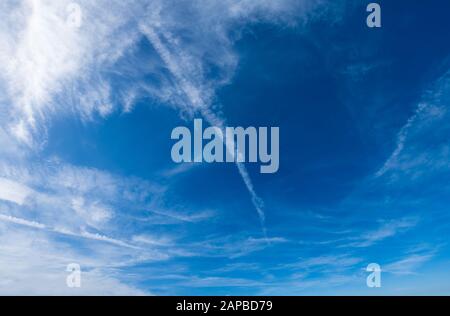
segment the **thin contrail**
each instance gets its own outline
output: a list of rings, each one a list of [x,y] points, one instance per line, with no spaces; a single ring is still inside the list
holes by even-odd
[[[141,30],[147,37],[171,73],[177,81],[182,91],[187,97],[192,108],[200,113],[210,125],[217,126],[223,130],[224,128],[224,120],[209,110],[208,105],[201,99],[201,94],[195,86],[185,77],[176,61],[174,59],[169,51],[163,43],[157,33],[150,26],[141,25]],[[261,224],[264,235],[267,239],[267,234],[265,224],[265,214],[263,208],[263,201],[257,194],[247,170],[244,164],[236,161],[237,168],[251,197],[252,203],[256,210]],[[226,146],[227,150],[233,151],[236,149]]]

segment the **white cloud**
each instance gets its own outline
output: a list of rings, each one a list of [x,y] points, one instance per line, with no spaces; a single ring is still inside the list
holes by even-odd
[[[104,206],[98,202],[94,202],[89,205],[87,205],[84,198],[80,197],[76,197],[72,199],[72,207],[75,212],[80,216],[86,219],[87,224],[93,227],[97,228],[102,224],[111,219],[112,213],[110,209]]]
[[[163,246],[172,245],[174,241],[173,242],[173,238],[165,236],[157,236],[157,237],[146,234],[140,234],[142,235],[137,235],[132,237],[132,241],[136,243],[146,244],[150,245]]]
[[[34,221],[31,221],[15,217],[6,215],[0,214],[0,221],[3,221],[12,223],[20,225],[28,226],[29,227],[41,229],[45,229],[46,227],[45,225]]]
[[[227,236],[211,239],[192,244],[192,249],[195,251],[196,255],[210,256],[215,257],[219,256],[220,257],[236,258],[243,257],[255,252],[264,250],[270,247],[273,247],[279,244],[288,243],[287,239],[280,237],[269,237],[259,238],[244,236]]]
[[[38,222],[12,216],[0,214],[0,221],[6,222],[18,225],[39,229],[51,232],[70,236],[80,238],[84,238],[94,240],[101,241],[113,244],[118,246],[132,248],[137,249],[138,247],[132,245],[125,242],[96,233],[91,233],[84,230],[78,232],[74,232],[66,228],[51,227],[47,225]]]
[[[44,131],[48,116],[54,113],[67,113],[74,106],[83,116],[90,116],[92,112],[98,111],[103,117],[112,111],[109,98],[109,84],[102,82],[101,75],[96,72],[100,69],[106,70],[110,64],[120,57],[124,49],[132,45],[134,38],[132,30],[125,35],[120,29],[133,14],[124,4],[118,1],[76,1],[81,6],[84,17],[80,28],[73,27],[67,23],[69,13],[66,9],[72,1],[66,0],[57,1],[45,0],[23,0],[21,1],[2,1],[0,13],[0,39],[2,43],[0,50],[0,62],[1,76],[0,83],[4,88],[11,105],[3,121],[10,121],[10,131],[20,140],[30,145],[34,143],[36,137]]]
[[[448,170],[450,167],[449,142],[442,136],[447,134],[450,127],[448,123],[448,102],[450,99],[450,72],[448,72],[436,81],[431,90],[424,94],[414,113],[407,121],[397,134],[396,143],[396,147],[384,164],[375,174],[376,179],[386,174],[392,176],[400,173],[404,175],[409,175],[413,178],[420,176],[425,168],[429,175],[431,171],[438,170]],[[433,146],[429,146],[428,139],[432,134],[435,140]]]
[[[0,5],[0,84],[6,94],[0,96],[9,105],[2,120],[8,123],[10,132],[23,142],[31,145],[45,132],[50,116],[74,110],[87,120],[97,113],[104,118],[115,110],[115,99],[111,94],[111,83],[107,75],[119,72],[116,62],[131,52],[144,31],[176,80],[174,86],[161,70],[161,64],[150,67],[126,67],[121,75],[137,78],[147,71],[156,75],[162,86],[153,87],[141,82],[125,87],[118,93],[123,96],[124,108],[129,110],[138,94],[151,93],[165,102],[174,101],[179,107],[187,95],[189,107],[209,106],[216,88],[228,82],[234,73],[238,59],[232,48],[232,43],[240,34],[231,35],[230,29],[240,30],[245,24],[261,21],[294,23],[298,17],[306,17],[320,1],[311,0],[297,1],[292,0],[268,1],[230,1],[213,2],[191,1],[174,3],[170,1],[148,0],[136,1],[78,0],[82,15],[80,28],[74,27],[67,22],[70,13],[67,9],[72,0],[23,0],[17,1],[7,0]],[[219,71],[216,77],[205,79],[211,65]]]
[[[386,272],[394,274],[403,275],[415,274],[419,268],[433,257],[435,255],[432,253],[427,253],[423,254],[411,254],[406,257],[394,262],[392,262],[386,265],[383,265],[382,270]]]
[[[357,237],[357,241],[343,245],[346,247],[368,247],[387,238],[392,237],[400,233],[412,228],[416,226],[419,220],[415,218],[402,218],[400,219],[383,222],[380,227],[374,230],[364,232],[361,236]]]
[[[67,245],[55,243],[44,234],[37,232],[30,233],[26,230],[18,229],[9,229],[0,233],[0,295],[139,295],[148,294],[120,280],[118,274],[106,268],[112,263],[124,260],[120,256],[109,254],[105,255],[98,251],[95,257],[89,257],[77,252]],[[69,274],[66,270],[67,264],[76,263],[81,266],[81,288],[69,288],[66,284],[66,279]]]
[[[282,268],[291,268],[304,270],[321,269],[326,269],[341,270],[350,268],[360,263],[364,259],[345,255],[324,255],[326,256],[321,256],[304,259],[297,261],[299,262],[288,264],[282,265]]]
[[[0,200],[4,200],[13,202],[17,204],[22,205],[27,197],[32,193],[32,190],[26,186],[14,181],[4,178],[0,177]]]
[[[406,124],[402,127],[397,136],[397,141],[396,148],[380,170],[376,172],[375,177],[379,177],[386,173],[390,169],[394,167],[405,146],[405,143],[407,139],[409,131],[420,117],[423,112],[426,108],[426,104],[419,104],[417,108],[415,113],[409,118]]]

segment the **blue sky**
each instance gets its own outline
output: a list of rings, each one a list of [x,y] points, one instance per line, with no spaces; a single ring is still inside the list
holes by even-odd
[[[23,0],[0,3],[0,195],[0,294],[207,295],[346,295],[450,294],[449,216],[450,132],[450,45],[445,32],[449,29],[449,1],[378,1],[382,10],[382,28],[367,28],[367,1],[284,0],[270,1],[126,1],[77,1],[82,15],[79,28],[67,23],[67,6],[71,1]],[[205,117],[205,113],[228,126],[280,126],[280,170],[273,174],[259,174],[259,164],[246,164],[239,169],[235,164],[175,164],[170,157],[172,128],[192,125],[194,118]],[[365,267],[373,261],[382,267],[382,288],[367,288]],[[68,289],[66,265],[77,262],[82,268],[82,287]]]

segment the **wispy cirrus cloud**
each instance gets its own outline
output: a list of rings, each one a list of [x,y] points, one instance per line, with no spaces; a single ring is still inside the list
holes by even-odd
[[[33,228],[40,229],[50,232],[70,236],[106,242],[122,247],[137,248],[125,242],[96,233],[91,233],[86,231],[76,232],[71,231],[65,228],[59,228],[51,227],[42,223],[12,216],[8,215],[0,214],[0,221],[6,222],[14,224]]]
[[[164,190],[161,186],[140,179],[123,177],[95,169],[78,167],[55,160],[45,163],[28,163],[24,160],[17,160],[14,166],[5,161],[1,162],[0,171],[1,185],[0,204],[1,248],[0,261],[7,263],[16,260],[21,262],[13,269],[2,269],[2,279],[4,283],[15,282],[14,290],[7,293],[36,294],[140,294],[146,293],[124,283],[109,268],[120,269],[129,268],[138,263],[164,260],[185,254],[178,250],[177,245],[162,242],[162,237],[155,233],[158,243],[150,243],[148,238],[133,238],[134,231],[123,231],[123,225],[139,225],[129,214],[146,214],[145,207],[154,198],[163,194]],[[80,264],[83,271],[83,288],[72,291],[65,285],[66,265],[73,262]],[[37,257],[42,258],[42,264],[38,262]],[[54,289],[47,285],[54,284]]]
[[[324,271],[328,272],[333,271],[339,271],[346,270],[360,264],[364,259],[346,254],[339,254],[337,255],[326,255],[314,257],[306,258],[299,258],[298,262],[285,264],[277,268],[285,268],[298,270],[303,271],[307,274],[313,271]]]
[[[444,75],[435,82],[423,96],[414,113],[407,121],[397,134],[396,145],[394,150],[381,168],[376,172],[375,177],[388,176],[394,176],[398,174],[405,176],[411,175],[412,177],[420,176],[422,168],[427,168],[428,171],[435,171],[440,169],[446,171],[448,170],[450,159],[448,152],[448,142],[440,136],[448,132],[450,127],[448,123],[448,102],[450,98],[450,73],[447,71]],[[434,146],[425,146],[430,133],[436,136]]]
[[[2,13],[0,38],[4,44],[0,51],[2,99],[12,105],[1,119],[12,120],[9,131],[28,144],[32,144],[50,122],[51,115],[69,114],[73,111],[88,120],[96,113],[105,117],[125,101],[129,110],[134,99],[150,94],[164,103],[171,103],[192,113],[192,109],[210,108],[216,89],[230,82],[240,58],[233,50],[233,44],[246,24],[264,21],[265,22],[295,24],[301,19],[307,19],[321,1],[308,0],[300,1],[284,0],[275,2],[269,1],[226,1],[222,2],[137,0],[125,4],[120,1],[77,1],[82,13],[82,21],[79,29],[67,22],[70,16],[67,10],[72,1],[64,0],[57,3],[47,0],[24,0],[20,1],[4,1],[1,6]],[[150,40],[165,64],[161,64],[149,58],[149,66],[131,67],[134,61],[132,51],[144,35]],[[121,75],[125,79],[135,79],[135,83],[117,87],[109,74]],[[151,73],[157,79],[152,87],[150,83],[141,81],[142,74]],[[212,67],[220,72],[213,77],[207,75]],[[112,86],[121,90],[117,95],[111,95]],[[191,17],[195,17],[197,27],[192,27]],[[171,81],[168,75],[175,77],[176,81]],[[185,12],[190,12],[190,17],[185,16]]]
[[[133,14],[125,5],[118,2],[108,2],[108,10],[102,10],[107,3],[103,1],[90,2],[86,1],[79,1],[84,17],[81,29],[73,27],[67,22],[69,17],[68,6],[71,1],[24,0],[25,1],[4,1],[1,6],[1,25],[0,38],[3,44],[0,50],[0,57],[2,96],[6,103],[11,105],[2,117],[3,122],[9,121],[9,131],[21,141],[31,145],[37,141],[45,132],[48,118],[57,113],[67,114],[73,109],[87,117],[96,111],[101,115],[107,114],[104,108],[108,103],[108,85],[98,72],[99,68],[107,69],[122,54],[123,50],[132,44],[134,39],[132,29],[126,34],[120,30]]]
[[[364,232],[358,237],[354,238],[350,237],[350,239],[356,239],[356,241],[345,244],[339,247],[367,247],[371,246],[388,238],[393,237],[414,227],[418,224],[419,220],[416,218],[400,218],[402,219],[395,220],[383,221],[377,229],[371,230]]]
[[[7,1],[2,4],[0,40],[4,43],[0,49],[1,85],[3,89],[1,98],[7,106],[0,119],[7,128],[7,132],[20,142],[32,147],[45,144],[46,131],[54,116],[75,114],[88,121],[95,117],[106,117],[118,109],[130,112],[138,98],[151,96],[162,104],[178,107],[182,115],[200,113],[212,124],[224,126],[226,121],[213,106],[216,90],[230,82],[240,58],[233,50],[233,44],[246,24],[265,22],[295,24],[300,19],[306,19],[321,1],[305,0],[300,2],[289,0],[273,1],[231,1],[219,2],[141,0],[125,4],[120,1],[78,1],[82,15],[82,22],[79,28],[69,25],[67,8],[72,1],[24,0],[19,2]],[[153,57],[149,58],[147,67],[132,67],[133,62],[147,62],[133,57],[133,51],[144,36],[151,43],[162,63]],[[238,169],[264,227],[263,200],[258,196],[244,164],[238,163]],[[140,79],[150,75],[155,79],[152,84]],[[192,27],[192,18],[196,20],[196,27]],[[215,76],[208,75],[214,70]]]
[[[413,254],[394,262],[388,264],[383,266],[383,271],[394,274],[401,275],[408,275],[417,273],[417,269],[421,267],[425,263],[429,261],[433,256],[433,254]]]
[[[31,221],[24,219],[6,215],[0,214],[0,221],[3,221],[12,223],[25,226],[32,227],[32,228],[45,229],[46,227],[44,224],[33,221]]]
[[[142,295],[147,293],[127,284],[123,280],[126,274],[122,274],[122,281],[118,275],[118,268],[108,268],[113,261],[118,266],[127,259],[126,251],[121,255],[115,250],[113,245],[103,244],[99,247],[88,242],[83,245],[96,253],[96,256],[89,256],[63,242],[52,239],[43,231],[31,231],[27,228],[23,230],[21,226],[12,227],[0,222],[1,229],[0,238],[1,242],[0,247],[0,261],[1,271],[0,292],[4,295],[123,295]],[[80,264],[82,268],[82,288],[70,288],[65,285],[68,274],[66,270],[67,265],[74,262]]]
[[[204,256],[236,258],[244,257],[252,253],[265,250],[271,247],[275,247],[278,245],[289,242],[288,240],[282,237],[270,237],[258,238],[245,235],[234,236],[230,235],[228,236],[224,236],[213,238],[208,238],[199,242],[193,243],[191,245],[192,249],[199,255]]]
[[[32,190],[26,186],[20,183],[4,178],[0,178],[0,200],[4,200],[13,202],[17,204],[22,205],[27,197],[32,193]]]
[[[384,264],[382,270],[385,272],[396,275],[407,275],[418,274],[423,265],[424,265],[433,259],[438,253],[438,251],[441,246],[437,245],[432,246],[424,244],[420,244],[412,248],[405,252],[406,253],[395,261],[391,261],[386,264]]]

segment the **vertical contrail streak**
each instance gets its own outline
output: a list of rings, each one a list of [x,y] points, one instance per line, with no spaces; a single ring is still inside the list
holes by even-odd
[[[224,120],[209,110],[208,106],[202,99],[200,91],[185,77],[180,66],[174,59],[172,55],[163,43],[157,33],[153,29],[152,27],[141,25],[141,29],[153,46],[171,73],[175,78],[181,89],[188,99],[190,104],[193,109],[200,112],[201,114],[210,125],[217,126],[224,130],[225,127]],[[252,203],[256,210],[261,224],[264,235],[267,238],[265,223],[265,214],[263,208],[263,201],[257,194],[247,170],[244,164],[240,162],[236,162],[238,170],[251,197]],[[236,149],[226,146],[228,151],[233,151]]]

